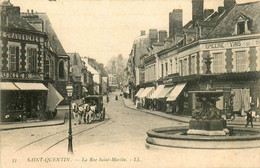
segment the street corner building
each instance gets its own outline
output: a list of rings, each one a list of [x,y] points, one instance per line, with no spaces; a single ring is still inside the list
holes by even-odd
[[[30,119],[39,119],[44,120],[52,117],[49,112],[54,111],[56,107],[64,98],[66,94],[65,88],[68,80],[69,58],[63,48],[56,35],[46,14],[42,13],[34,13],[33,11],[25,13],[20,13],[20,7],[15,6],[8,1],[1,2],[1,20],[0,61],[0,74],[1,112],[0,116],[2,121],[18,121]]]
[[[235,0],[224,0],[224,6],[220,6],[217,11],[210,9],[204,9],[204,0],[192,0],[192,20],[183,25],[182,20],[182,15],[184,11],[181,9],[175,9],[169,13],[169,37],[166,31],[159,31],[159,35],[156,31],[149,31],[149,35],[145,35],[145,31],[141,31],[141,36],[134,41],[128,62],[128,70],[133,78],[129,80],[130,91],[138,107],[151,108],[162,111],[175,113],[185,115],[192,115],[191,112],[200,106],[200,102],[197,102],[195,94],[188,91],[203,90],[210,88],[217,90],[225,90],[230,92],[224,94],[217,103],[217,107],[223,111],[232,111],[243,117],[250,107],[250,103],[256,104],[255,110],[259,116],[260,110],[260,106],[259,102],[260,96],[260,17],[260,2],[253,2],[237,4]],[[141,47],[147,48],[147,50],[142,49]],[[154,37],[159,37],[159,41]],[[145,44],[144,39],[148,39]],[[149,89],[153,87],[156,89]]]

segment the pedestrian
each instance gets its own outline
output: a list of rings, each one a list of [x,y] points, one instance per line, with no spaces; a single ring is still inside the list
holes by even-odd
[[[72,104],[73,109],[74,123],[75,126],[77,123],[77,121],[80,125],[79,116],[79,109],[77,104],[75,103]]]
[[[252,102],[249,110],[247,113],[247,122],[245,127],[247,127],[249,123],[250,122],[251,122],[251,126],[253,129],[253,120],[252,116],[253,108],[254,104]]]

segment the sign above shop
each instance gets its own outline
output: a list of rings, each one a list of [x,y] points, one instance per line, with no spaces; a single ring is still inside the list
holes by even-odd
[[[243,40],[223,42],[209,43],[202,45],[202,49],[224,49],[231,48],[244,47],[255,46],[259,46],[260,44],[260,40],[258,39],[255,39],[251,40]]]
[[[37,36],[33,35],[23,34],[11,32],[2,32],[1,36],[7,38],[19,40],[30,41],[36,42],[40,42],[40,38]]]
[[[164,80],[163,83],[163,84],[167,85],[168,84],[172,84],[173,79],[166,79],[168,80]]]
[[[1,72],[0,74],[0,78],[11,79],[23,79],[38,80],[43,80],[43,74],[28,73],[26,72]]]

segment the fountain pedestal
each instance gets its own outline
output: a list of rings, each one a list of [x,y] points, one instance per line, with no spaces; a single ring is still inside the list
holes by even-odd
[[[198,101],[202,103],[202,108],[198,110],[193,111],[192,118],[190,122],[189,123],[189,129],[187,132],[188,135],[213,135],[211,136],[226,135],[230,133],[226,127],[226,122],[222,117],[221,111],[220,110],[216,108],[216,102],[220,96],[221,96],[226,92],[222,91],[207,90],[205,91],[191,91],[188,93],[195,93],[196,96]]]

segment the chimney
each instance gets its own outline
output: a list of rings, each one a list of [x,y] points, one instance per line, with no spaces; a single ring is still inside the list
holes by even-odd
[[[158,34],[157,29],[149,29],[149,36],[151,44],[158,41]]]
[[[165,30],[159,30],[159,42],[164,42],[167,38],[167,31]]]
[[[144,36],[145,34],[145,30],[141,30],[141,36]]]
[[[223,6],[219,6],[221,7],[218,7],[218,13],[220,14],[224,12],[225,8]]]
[[[196,22],[196,20],[203,20],[203,16],[204,4],[204,0],[192,0],[192,18],[193,22]]]
[[[31,10],[32,16],[34,14],[33,10]]]
[[[205,9],[204,12],[204,19],[205,19],[213,13],[214,13],[214,9]]]
[[[29,13],[29,9],[27,9],[27,15],[29,15],[30,11]]]
[[[236,0],[224,0],[224,8],[227,10],[235,6],[236,4]]]
[[[182,9],[174,9],[173,11],[169,13],[169,36],[170,38],[174,38],[177,34],[182,34],[183,20],[183,13]]]

